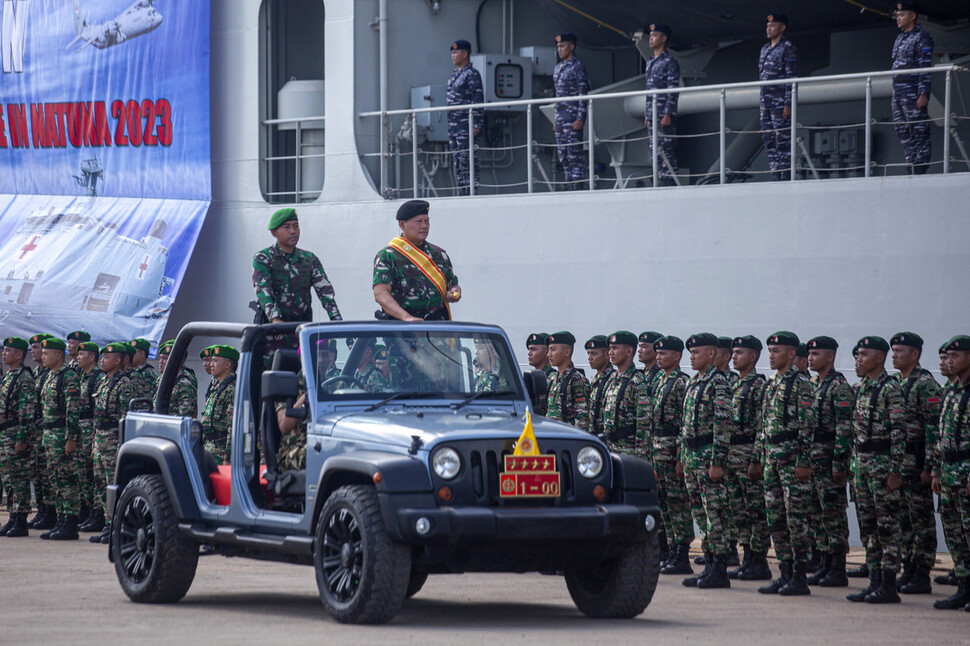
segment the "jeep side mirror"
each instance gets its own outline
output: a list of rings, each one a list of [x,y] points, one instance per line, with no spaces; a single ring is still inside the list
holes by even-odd
[[[264,371],[261,377],[261,399],[264,401],[271,401],[275,402],[285,400],[293,401],[297,398],[299,393],[298,380],[296,373],[285,371]]]
[[[538,406],[538,399],[548,393],[548,384],[546,375],[543,370],[534,370],[530,372],[523,372],[523,375],[527,391],[534,408]]]

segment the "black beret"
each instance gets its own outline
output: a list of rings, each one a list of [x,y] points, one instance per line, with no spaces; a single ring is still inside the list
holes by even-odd
[[[945,348],[949,351],[970,351],[970,336],[964,335],[957,335],[948,341]]]
[[[890,345],[901,345],[913,347],[922,350],[924,342],[922,338],[918,334],[911,332],[900,332],[893,336],[890,341]]]
[[[577,37],[573,34],[568,32],[557,35],[555,39],[557,43],[566,42],[571,42],[575,44],[577,41]]]
[[[718,339],[714,334],[705,332],[692,335],[686,342],[685,347],[689,350],[695,347],[718,347]]]
[[[895,11],[912,11],[917,13],[919,12],[918,5],[914,2],[896,2],[894,6],[895,6]]]
[[[733,339],[729,337],[718,337],[718,341],[717,346],[720,349],[731,349],[732,347]]]
[[[465,50],[471,53],[472,47],[469,41],[462,39],[454,41],[451,45],[450,50],[453,51],[460,50]]]
[[[784,345],[797,348],[800,342],[796,334],[789,331],[779,331],[767,338],[766,345]]]
[[[640,334],[638,339],[640,343],[647,343],[652,344],[664,336],[664,335],[658,332],[652,331],[647,331]]]
[[[769,14],[766,18],[766,23],[777,22],[788,25],[788,18],[786,14]]]
[[[684,349],[684,342],[676,336],[669,335],[661,338],[654,342],[653,346],[655,350],[665,350],[677,352],[682,352]]]
[[[70,340],[74,340],[84,342],[88,342],[91,340],[91,336],[88,332],[82,331],[75,331],[68,334],[67,339]]]
[[[827,336],[818,336],[813,338],[808,342],[807,347],[810,350],[837,350],[838,344],[836,340]]]
[[[606,349],[609,347],[609,343],[605,335],[595,335],[586,341],[584,348],[587,350],[598,349]]]
[[[549,334],[543,333],[532,333],[527,337],[526,346],[537,345],[546,345],[546,340]]]
[[[747,335],[743,336],[737,337],[732,342],[732,348],[745,348],[760,352],[763,348],[761,341],[757,338],[751,335]]]
[[[890,348],[889,344],[884,338],[877,336],[866,336],[859,340],[858,345],[860,349],[874,349],[883,352],[889,352]]]
[[[4,340],[3,347],[9,347],[26,351],[29,349],[29,345],[27,341],[20,337],[9,337]]]
[[[664,33],[668,38],[671,36],[671,30],[669,26],[665,24],[651,24],[649,28],[651,32],[657,31],[656,32]]]
[[[408,220],[416,216],[429,213],[430,204],[426,201],[422,200],[409,200],[400,206],[395,217],[399,221],[403,221]]]
[[[796,356],[806,358],[808,357],[808,349],[805,343],[800,343],[797,348],[796,352]]]
[[[549,334],[546,339],[546,345],[555,344],[564,344],[574,346],[576,342],[575,336],[571,333],[567,331],[561,331],[551,334]]]
[[[608,340],[610,345],[626,345],[635,348],[638,346],[638,337],[631,332],[627,331],[617,331],[610,336]]]
[[[949,341],[947,341],[942,344],[939,348],[938,354],[942,355],[946,354]]]

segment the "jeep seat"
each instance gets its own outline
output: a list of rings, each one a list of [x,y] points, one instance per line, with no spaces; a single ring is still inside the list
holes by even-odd
[[[305,470],[295,470],[279,471],[276,457],[280,444],[281,437],[274,402],[264,394],[264,400],[262,404],[260,429],[266,469],[262,474],[269,486],[263,489],[273,498],[283,503],[289,500],[297,499],[302,500],[305,496]],[[272,370],[297,373],[302,369],[297,350],[279,349],[275,351],[272,363]],[[266,503],[273,503],[268,497]]]
[[[231,502],[231,465],[227,464],[222,464],[217,466],[216,470],[208,475],[211,482],[215,498],[215,504],[222,506],[228,506]],[[272,493],[267,490],[267,479],[260,477],[260,483],[261,487],[267,496],[267,500],[272,501]]]

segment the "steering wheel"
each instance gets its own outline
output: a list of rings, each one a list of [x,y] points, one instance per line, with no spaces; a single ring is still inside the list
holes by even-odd
[[[327,379],[321,383],[321,389],[332,389],[337,384],[343,382],[348,382],[348,385],[353,383],[355,379],[353,375],[345,375],[341,374]]]

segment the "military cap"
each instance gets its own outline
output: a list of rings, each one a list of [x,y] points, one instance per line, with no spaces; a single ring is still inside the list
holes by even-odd
[[[380,360],[387,360],[388,356],[388,351],[386,346],[382,344],[376,344],[374,349],[375,351],[375,359]]]
[[[818,336],[811,339],[807,344],[808,350],[837,350],[838,344],[836,340],[828,336]]]
[[[84,342],[88,342],[91,340],[91,336],[88,332],[82,331],[74,331],[67,335],[67,340],[74,340]]]
[[[458,39],[451,44],[450,51],[463,50],[467,51],[471,53],[472,47],[469,41],[462,39]]]
[[[201,359],[209,358],[211,356],[212,348],[215,346],[209,346],[204,348],[200,351],[199,355]]]
[[[298,217],[294,207],[287,207],[276,210],[272,215],[267,228],[272,231],[290,220],[298,220]]]
[[[664,335],[658,332],[652,331],[647,331],[640,334],[638,338],[640,343],[645,343],[652,344],[664,336]]]
[[[747,335],[738,337],[732,340],[731,348],[745,348],[760,352],[763,348],[762,342],[757,338],[751,335]]]
[[[649,28],[651,32],[658,32],[663,33],[669,38],[671,35],[671,30],[669,26],[665,24],[651,24]]]
[[[4,347],[9,347],[26,351],[29,347],[28,341],[20,337],[7,337],[3,343]]]
[[[549,345],[554,343],[559,344],[564,344],[574,346],[576,342],[575,336],[571,333],[567,331],[560,331],[547,336],[546,345]]]
[[[159,345],[157,353],[159,355],[169,355],[171,352],[175,342],[174,339],[166,341]]]
[[[654,350],[665,350],[677,352],[682,352],[684,349],[684,343],[680,338],[670,335],[662,337],[654,342],[653,346]]]
[[[766,18],[766,23],[777,22],[788,25],[788,18],[786,14],[769,14]]]
[[[528,336],[526,343],[526,347],[533,345],[538,345],[545,346],[548,334],[539,332],[541,333],[533,333]]]
[[[718,337],[717,341],[717,347],[720,349],[732,349],[733,339],[729,337],[725,337],[721,336],[723,337]]]
[[[796,356],[799,357],[807,358],[808,354],[808,349],[806,343],[799,343],[796,350]]]
[[[143,338],[137,338],[130,341],[129,343],[133,348],[137,350],[141,350],[147,353],[150,351],[151,345],[150,341]]]
[[[918,5],[914,2],[895,2],[895,11],[912,11],[917,13],[919,12]]]
[[[584,346],[586,350],[599,349],[607,349],[609,346],[608,338],[604,335],[595,335],[587,340]]]
[[[767,338],[766,345],[783,345],[797,348],[800,342],[796,334],[789,331],[779,331]]]
[[[112,353],[119,354],[128,354],[128,347],[126,343],[120,342],[113,342],[108,344],[101,348],[101,354],[108,354]]]
[[[866,336],[859,340],[858,345],[859,349],[874,349],[883,352],[889,352],[890,348],[889,344],[884,338],[877,336]]]
[[[399,221],[405,221],[420,215],[429,213],[430,205],[427,201],[421,200],[409,200],[400,206],[395,217]]]
[[[127,354],[131,357],[135,357],[134,356],[136,352],[136,348],[129,342],[124,343],[124,344],[127,350]]]
[[[692,335],[685,343],[685,347],[689,350],[695,347],[718,347],[718,339],[714,334],[705,332]]]
[[[324,346],[327,351],[337,352],[337,343],[336,339],[321,339],[317,341],[318,350],[320,346]]]
[[[922,338],[918,334],[911,332],[900,332],[893,336],[890,341],[890,346],[898,345],[909,346],[922,350],[924,342]]]
[[[946,347],[947,351],[970,351],[970,336],[964,335],[955,336],[947,342]]]
[[[239,351],[228,345],[215,345],[211,347],[211,356],[224,358],[232,360],[239,360]]]
[[[77,347],[78,351],[83,351],[92,352],[99,356],[100,352],[100,348],[96,343],[88,341],[89,342],[83,342]]]
[[[66,350],[67,346],[66,342],[62,340],[55,337],[49,337],[40,342],[43,349],[62,350]]]
[[[36,343],[41,343],[44,339],[48,338],[52,338],[52,335],[45,333],[39,333],[32,336],[29,340],[29,344],[32,345]]]
[[[638,346],[638,337],[631,332],[627,331],[618,331],[609,336],[608,343],[611,345],[626,345],[635,348]]]
[[[557,35],[555,39],[557,44],[563,42],[568,42],[577,43],[577,37],[572,33],[567,32]]]
[[[947,347],[949,343],[949,341],[947,341],[942,344],[939,348],[938,354],[942,355],[946,353],[947,351]]]

